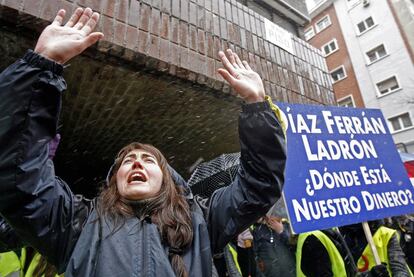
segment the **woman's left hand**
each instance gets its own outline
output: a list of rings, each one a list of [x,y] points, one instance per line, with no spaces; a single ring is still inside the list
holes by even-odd
[[[245,102],[249,103],[262,102],[265,98],[265,94],[264,90],[263,83],[260,77],[256,72],[251,69],[247,61],[241,61],[237,54],[230,49],[226,49],[226,53],[219,51],[219,56],[225,68],[218,69],[218,73],[225,79],[240,97],[244,99]]]

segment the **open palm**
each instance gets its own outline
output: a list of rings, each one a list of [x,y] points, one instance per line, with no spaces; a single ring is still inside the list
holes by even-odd
[[[89,8],[84,9],[78,8],[73,14],[66,24],[62,26],[65,15],[65,10],[59,10],[53,22],[44,29],[38,40],[38,41],[34,51],[49,59],[62,64],[81,53],[87,48],[103,37],[103,34],[99,32],[92,32],[96,26],[99,19],[99,14],[93,11]]]
[[[233,52],[228,48],[225,53],[221,51],[219,52],[219,56],[222,61],[224,68],[220,68],[218,71],[221,76],[228,82],[238,95],[244,99],[247,103],[251,103],[264,101],[265,94],[262,80],[258,74],[250,68],[249,64],[245,61],[241,61],[237,54]]]

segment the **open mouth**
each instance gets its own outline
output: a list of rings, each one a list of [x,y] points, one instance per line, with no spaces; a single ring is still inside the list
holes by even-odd
[[[141,172],[135,172],[131,174],[128,179],[128,183],[135,182],[146,182],[147,180],[146,175]]]

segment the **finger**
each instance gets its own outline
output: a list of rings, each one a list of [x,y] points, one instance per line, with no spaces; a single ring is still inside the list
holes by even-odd
[[[219,67],[218,72],[231,86],[236,80],[226,69],[220,68]]]
[[[86,24],[82,29],[85,35],[89,35],[95,28],[99,19],[100,16],[99,13],[94,12],[91,17]]]
[[[96,42],[104,37],[104,34],[100,32],[96,32],[89,34],[87,37],[82,40],[82,41],[84,48],[85,49],[96,43]]]
[[[219,51],[219,56],[225,68],[230,74],[234,76],[237,75],[234,67],[230,62],[227,57],[224,53],[225,52]]]
[[[74,28],[79,30],[83,28],[83,26],[87,23],[90,18],[92,14],[92,10],[90,8],[86,8],[83,12],[82,16],[80,17],[78,21],[74,26]]]
[[[84,10],[83,9],[83,8],[78,7],[72,15],[68,22],[64,25],[68,27],[73,27],[77,21],[78,21]]]
[[[244,67],[248,70],[252,70],[247,61],[244,60],[243,63]]]
[[[236,62],[241,69],[246,69],[242,62],[241,61],[239,57],[235,52],[234,55]]]
[[[83,51],[92,45],[96,43],[96,42],[104,37],[104,34],[100,32],[96,32],[89,34],[89,35],[78,42],[79,44],[79,48],[81,51],[81,52]]]
[[[226,55],[228,59],[233,66],[233,67],[237,69],[238,67],[238,66],[235,60],[234,54],[231,49],[227,49],[226,51]]]
[[[64,23],[63,22],[66,12],[64,9],[60,9],[57,14],[52,23],[52,25],[60,26]]]

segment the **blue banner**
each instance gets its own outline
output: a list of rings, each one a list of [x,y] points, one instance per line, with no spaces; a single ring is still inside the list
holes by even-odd
[[[287,160],[283,193],[291,224],[295,234],[315,230],[319,230],[404,214],[414,213],[414,191],[395,146],[386,123],[380,110],[374,109],[361,109],[293,104],[277,103],[284,114],[288,123],[287,136]]]

